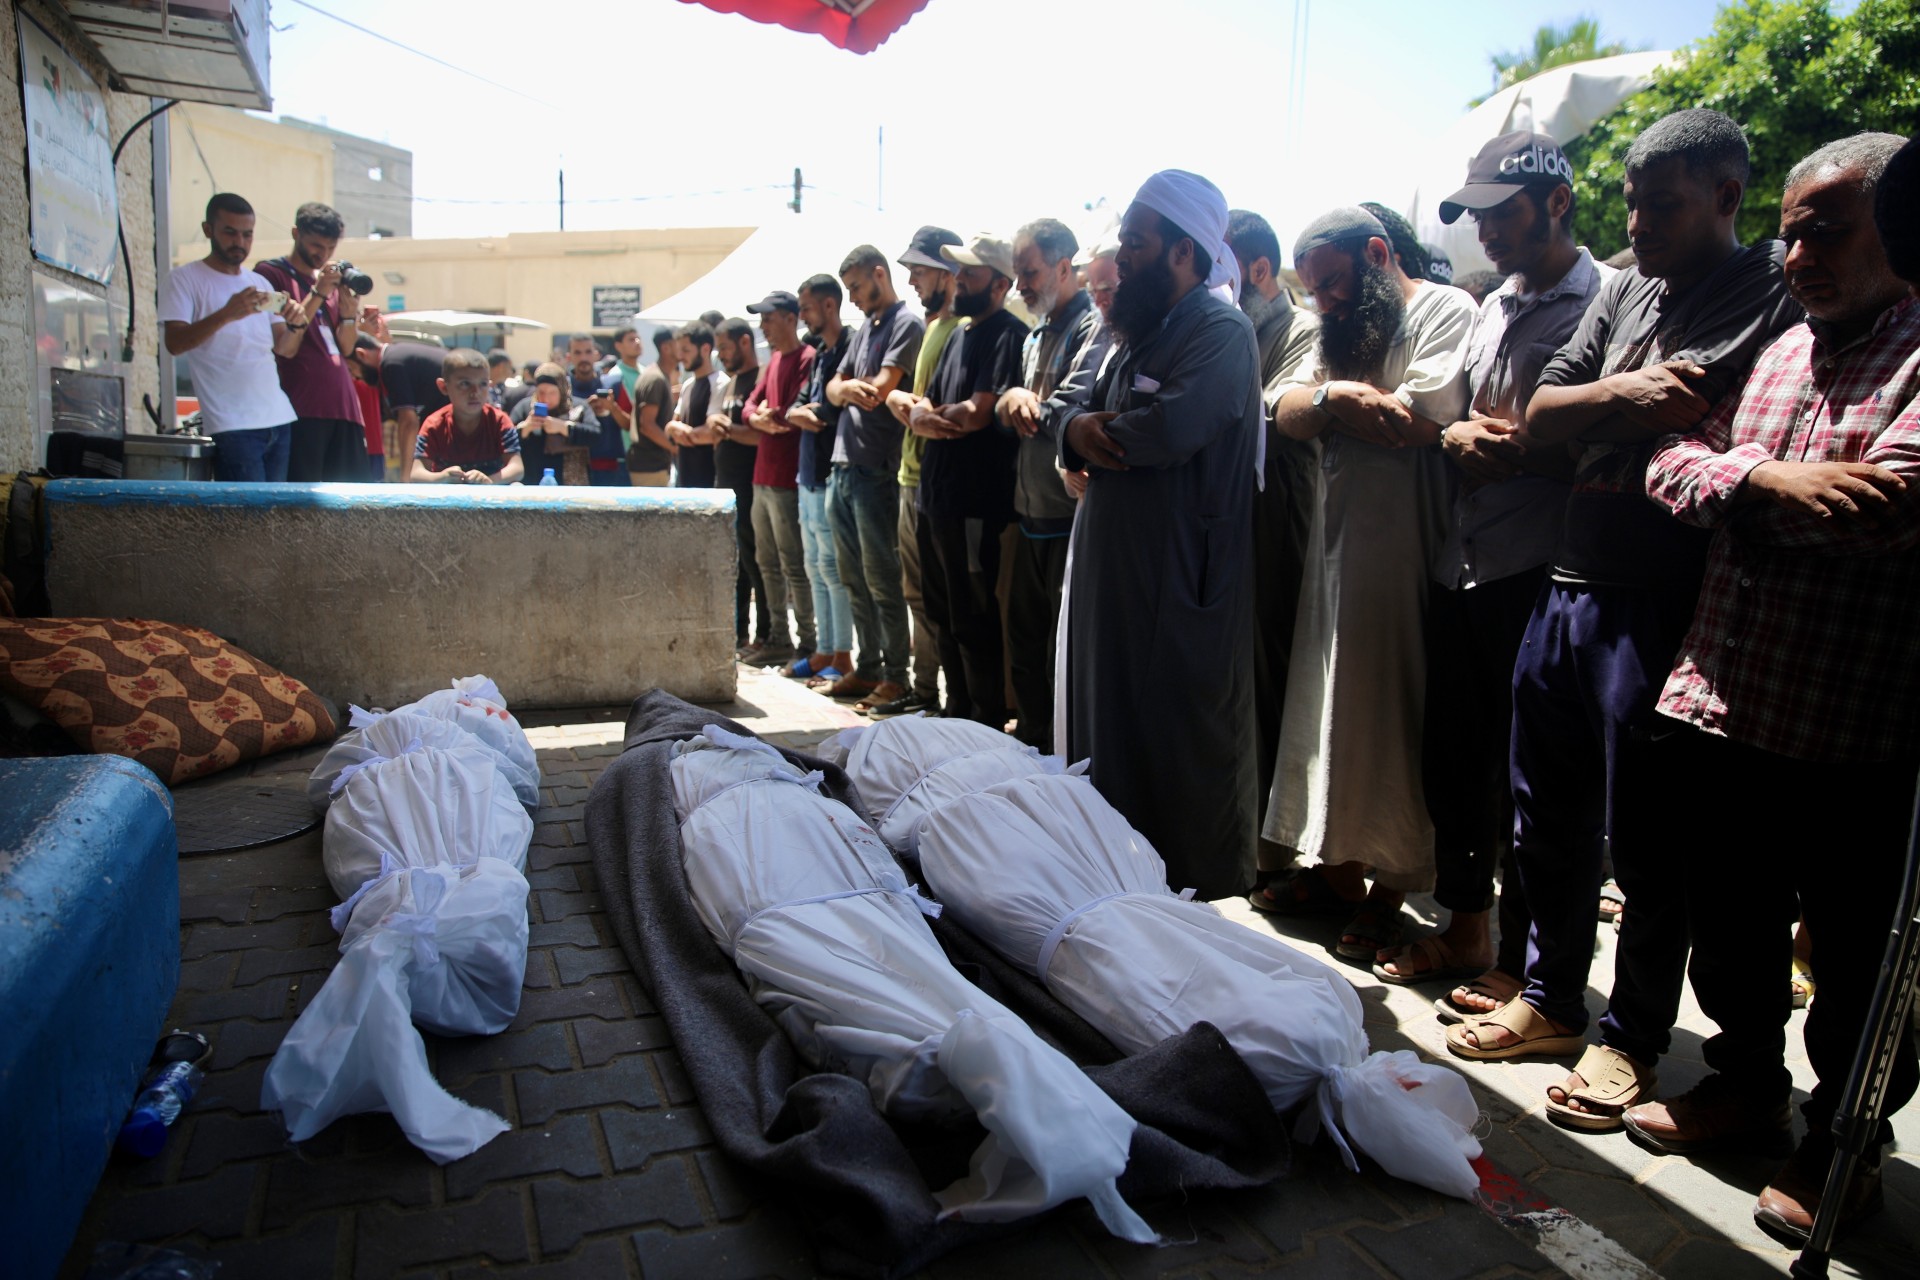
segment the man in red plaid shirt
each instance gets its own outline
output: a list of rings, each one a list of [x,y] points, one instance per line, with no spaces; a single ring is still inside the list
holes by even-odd
[[[1702,1008],[1721,1028],[1703,1052],[1716,1074],[1684,1096],[1632,1107],[1624,1117],[1633,1133],[1655,1149],[1692,1152],[1736,1140],[1786,1141],[1791,1083],[1784,1061],[1790,931],[1798,907],[1814,940],[1822,986],[1805,1025],[1806,1054],[1819,1080],[1803,1110],[1809,1134],[1758,1200],[1755,1222],[1779,1238],[1806,1239],[1833,1151],[1831,1119],[1865,1023],[1886,938],[1886,904],[1898,897],[1920,745],[1920,304],[1890,267],[1873,219],[1875,187],[1904,138],[1865,133],[1821,147],[1790,171],[1781,212],[1788,286],[1810,315],[1762,352],[1742,389],[1721,404],[1699,433],[1666,439],[1647,468],[1647,494],[1685,523],[1716,529],[1695,618],[1658,703],[1660,713],[1687,726],[1678,749],[1692,766],[1676,776],[1738,778],[1739,795],[1676,797],[1675,822],[1698,822],[1687,881],[1692,983]],[[1903,1034],[1888,1088],[1888,1115],[1914,1095],[1917,1075],[1911,1037]],[[1843,1226],[1880,1204],[1878,1150],[1847,1195]]]

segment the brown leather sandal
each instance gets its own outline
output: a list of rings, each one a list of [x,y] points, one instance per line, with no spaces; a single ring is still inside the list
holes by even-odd
[[[1564,1128],[1591,1133],[1615,1132],[1624,1129],[1623,1112],[1630,1106],[1652,1097],[1658,1087],[1655,1071],[1618,1050],[1605,1045],[1589,1045],[1565,1082],[1548,1088],[1547,1114],[1550,1120]],[[1581,1104],[1579,1110],[1567,1104],[1574,1102]],[[1556,1091],[1563,1096],[1558,1100],[1553,1096]]]

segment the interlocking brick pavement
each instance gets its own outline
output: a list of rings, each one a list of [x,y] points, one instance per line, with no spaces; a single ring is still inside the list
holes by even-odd
[[[663,1025],[611,936],[584,840],[583,796],[619,749],[624,708],[528,717],[546,784],[529,860],[531,945],[521,1013],[499,1037],[427,1038],[429,1064],[454,1094],[504,1115],[514,1127],[472,1156],[441,1167],[417,1153],[386,1115],[349,1117],[296,1149],[258,1105],[262,1073],[289,1026],[324,981],[337,955],[318,831],[264,848],[181,860],[183,979],[168,1023],[205,1031],[216,1046],[208,1082],[160,1156],[142,1163],[116,1154],[94,1197],[62,1275],[79,1277],[96,1241],[153,1241],[221,1261],[220,1280],[388,1277],[688,1277],[723,1280],[813,1276],[812,1252],[778,1191],[736,1171],[717,1150]],[[932,1264],[925,1277],[1240,1277],[1289,1270],[1318,1277],[1420,1276],[1424,1280],[1558,1274],[1478,1209],[1372,1173],[1350,1175],[1323,1145],[1296,1153],[1295,1173],[1274,1187],[1142,1207],[1170,1244],[1150,1250],[1113,1241],[1082,1204]],[[1746,1210],[1767,1169],[1704,1170],[1683,1161],[1658,1161],[1621,1141],[1571,1138],[1540,1118],[1539,1089],[1563,1067],[1506,1064],[1467,1070],[1488,1115],[1487,1149],[1495,1160],[1671,1276],[1781,1275],[1788,1256],[1751,1231]],[[772,675],[743,672],[738,702],[719,710],[781,744],[809,748],[857,717]],[[1384,988],[1356,969],[1375,1046],[1443,1055],[1425,991]],[[1879,1226],[1861,1274],[1920,1274],[1899,1228]],[[1889,1176],[1890,1220],[1914,1221],[1915,1170],[1902,1162]],[[275,773],[311,768],[312,752],[258,764]]]

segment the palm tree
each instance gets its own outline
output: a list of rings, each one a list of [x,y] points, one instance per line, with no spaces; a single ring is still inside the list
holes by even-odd
[[[1597,18],[1579,17],[1563,28],[1547,25],[1540,26],[1534,34],[1531,49],[1491,54],[1489,58],[1495,78],[1494,86],[1487,94],[1473,100],[1468,106],[1478,106],[1493,94],[1550,68],[1629,52],[1628,47],[1620,42],[1600,44],[1600,30]]]

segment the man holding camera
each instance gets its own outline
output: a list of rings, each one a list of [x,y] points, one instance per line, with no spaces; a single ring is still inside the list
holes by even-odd
[[[292,254],[256,265],[256,271],[298,306],[298,315],[286,325],[301,336],[292,356],[276,352],[280,382],[297,415],[291,433],[286,479],[293,482],[364,482],[368,476],[366,441],[358,398],[345,362],[359,335],[360,297],[371,289],[371,281],[346,263],[333,261],[333,253],[344,228],[342,216],[324,203],[308,202],[296,210]]]

